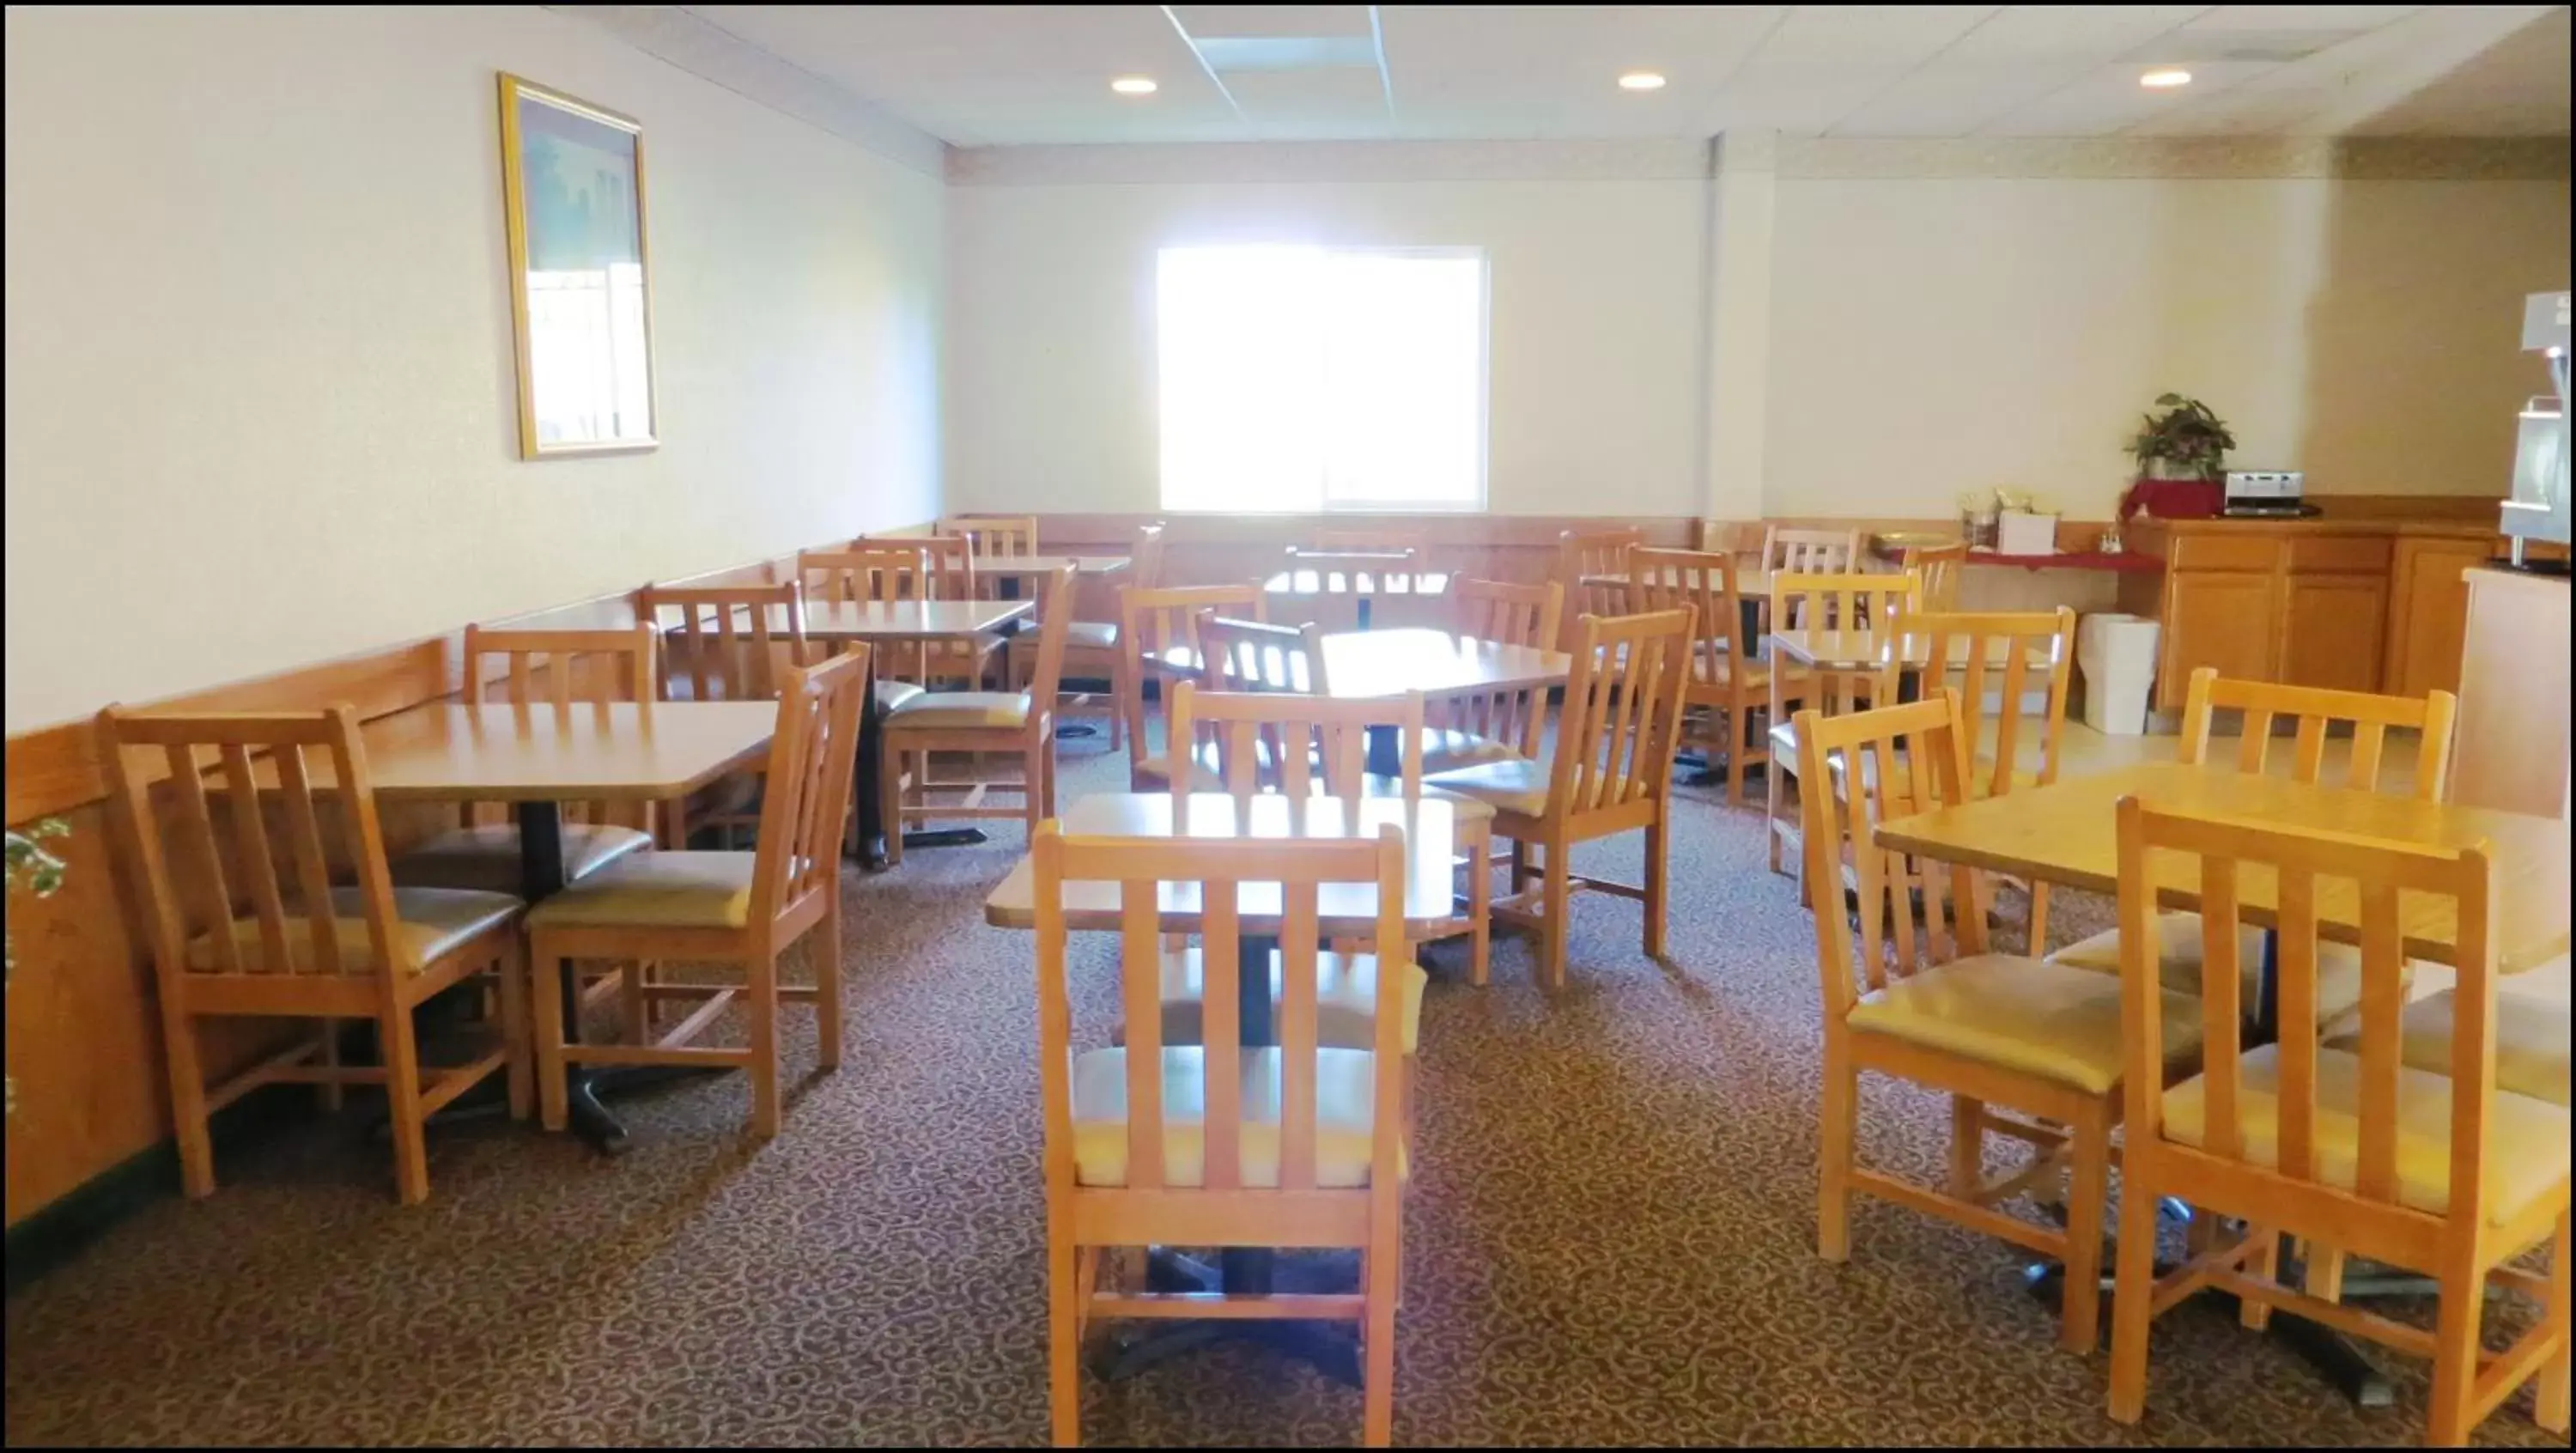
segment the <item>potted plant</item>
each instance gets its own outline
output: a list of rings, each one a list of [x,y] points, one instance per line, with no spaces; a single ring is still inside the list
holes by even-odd
[[[2236,446],[2231,432],[2207,405],[2195,399],[2168,392],[2154,400],[2159,412],[2142,415],[2143,426],[2129,445],[2142,478],[2168,480],[2215,480],[2221,472],[2227,451]]]
[[[67,830],[65,823],[48,818],[34,824],[24,833],[12,828],[6,832],[6,889],[12,893],[22,888],[38,897],[51,896],[62,884],[65,865],[42,845],[42,840],[63,835]],[[10,932],[6,942],[6,968],[14,977],[14,932]],[[14,1115],[14,1076],[7,1079],[7,1113]]]

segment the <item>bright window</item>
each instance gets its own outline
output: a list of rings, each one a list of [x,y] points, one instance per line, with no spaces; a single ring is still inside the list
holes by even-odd
[[[1158,269],[1161,501],[1165,510],[1276,512],[1474,510],[1485,504],[1486,292],[1484,257],[1476,250],[1349,250],[1308,247],[1223,246],[1164,249]]]

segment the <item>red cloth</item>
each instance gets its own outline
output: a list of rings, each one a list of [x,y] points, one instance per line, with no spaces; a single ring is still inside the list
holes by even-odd
[[[2219,515],[2223,505],[2223,488],[2217,481],[2138,479],[2123,496],[2119,508],[2119,518],[2124,519],[2139,511],[2157,518],[2203,518]]]

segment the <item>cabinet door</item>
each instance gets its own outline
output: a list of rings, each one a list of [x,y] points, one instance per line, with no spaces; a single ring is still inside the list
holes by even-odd
[[[2278,680],[2286,684],[2367,692],[2379,690],[2389,585],[2382,575],[2293,575],[2286,578]]]
[[[2410,539],[2399,541],[2382,690],[2396,695],[2421,696],[2434,689],[2458,691],[2468,597],[2463,571],[2484,562],[2493,551],[2487,542],[2438,539]]]
[[[2276,576],[2266,573],[2176,571],[2169,575],[2157,700],[2161,710],[2181,711],[2192,671],[2204,666],[2215,667],[2223,676],[2257,680],[2274,680],[2277,641]]]

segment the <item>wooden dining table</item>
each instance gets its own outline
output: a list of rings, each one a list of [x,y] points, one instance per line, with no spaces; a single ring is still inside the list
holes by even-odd
[[[1566,652],[1484,640],[1428,627],[1331,633],[1320,637],[1325,697],[1346,700],[1384,699],[1419,690],[1430,701],[1550,687],[1568,680],[1573,660]],[[1276,677],[1262,683],[1264,689],[1308,693],[1316,690],[1302,655],[1263,660]],[[1372,729],[1369,738],[1369,771],[1388,776],[1401,774],[1401,744],[1392,730]],[[1190,647],[1176,645],[1154,656],[1154,663],[1166,673],[1187,678],[1204,677],[1204,663]]]
[[[1274,616],[1302,608],[1316,610],[1330,602],[1344,617],[1326,623],[1366,630],[1375,625],[1380,602],[1422,607],[1410,613],[1417,618],[1446,598],[1452,576],[1447,572],[1407,568],[1408,557],[1390,555],[1381,569],[1350,562],[1359,557],[1341,556],[1337,564],[1308,566],[1294,565],[1269,575],[1262,583]]]
[[[2486,843],[2495,863],[2493,944],[2499,972],[2510,975],[2540,968],[2570,951],[2570,851],[2566,824],[2554,819],[2347,789],[2306,785],[2216,764],[2144,763],[1883,822],[1874,833],[1878,845],[1921,857],[2104,894],[2118,892],[2117,803],[2129,796],[2158,808],[2452,849]],[[2394,1397],[2393,1389],[2360,1351],[2329,1327],[2277,1310],[2271,1324],[2275,1335],[2358,1404],[2377,1406]],[[2278,1035],[2277,879],[2267,865],[2241,864],[2237,884],[2241,919],[2265,929],[2252,1042],[2268,1042]],[[2456,904],[2407,893],[2399,896],[2400,931],[2408,957],[2446,965],[2457,962]],[[2325,877],[2316,884],[2317,932],[2329,942],[2359,943],[2362,911],[2354,883]],[[2150,855],[2157,901],[2168,910],[2200,908],[2198,872],[2175,854]],[[2402,1295],[2420,1291],[2414,1278],[2397,1278],[2384,1290]],[[2346,1279],[2347,1299],[2369,1294],[2357,1278]],[[2033,1268],[2038,1285],[2050,1269]]]
[[[425,803],[508,802],[520,829],[521,896],[533,905],[566,886],[560,804],[566,801],[648,804],[676,799],[762,761],[775,731],[779,708],[767,701],[649,702],[571,705],[457,704],[422,708],[377,719],[361,729],[371,789],[380,801]],[[569,1067],[569,1128],[593,1147],[613,1154],[627,1145],[626,1129],[600,1102],[601,1095],[660,1076]],[[577,976],[561,975],[565,1031],[577,1038],[581,1019]]]
[[[1097,793],[1073,801],[1060,818],[1065,837],[1163,841],[1179,839],[1370,839],[1389,823],[1405,830],[1406,870],[1404,916],[1408,930],[1434,931],[1452,916],[1453,804],[1436,799],[1293,797],[1271,794],[1242,799],[1219,793]],[[1109,1347],[1097,1370],[1106,1379],[1132,1377],[1189,1350],[1232,1336],[1293,1353],[1349,1386],[1361,1382],[1354,1328],[1307,1321],[1237,1318],[1160,1322]],[[1277,1044],[1269,968],[1284,920],[1284,895],[1277,883],[1238,883],[1238,1042],[1250,1048]],[[1153,1290],[1265,1296],[1277,1288],[1284,1269],[1269,1248],[1224,1249],[1214,1268],[1166,1251],[1151,1258]],[[1318,887],[1317,922],[1322,937],[1371,937],[1377,932],[1378,892],[1375,883],[1333,883]],[[1121,929],[1121,884],[1086,882],[1064,884],[1065,923],[1073,930],[1115,932]],[[988,925],[1030,931],[1036,927],[1034,865],[1024,856],[985,900]],[[1163,883],[1159,889],[1162,932],[1193,933],[1204,930],[1202,886],[1196,883]],[[1293,1269],[1318,1274],[1340,1284],[1300,1285],[1299,1291],[1347,1292],[1353,1288],[1346,1266]],[[1126,972],[1155,972],[1152,966],[1129,965]]]

